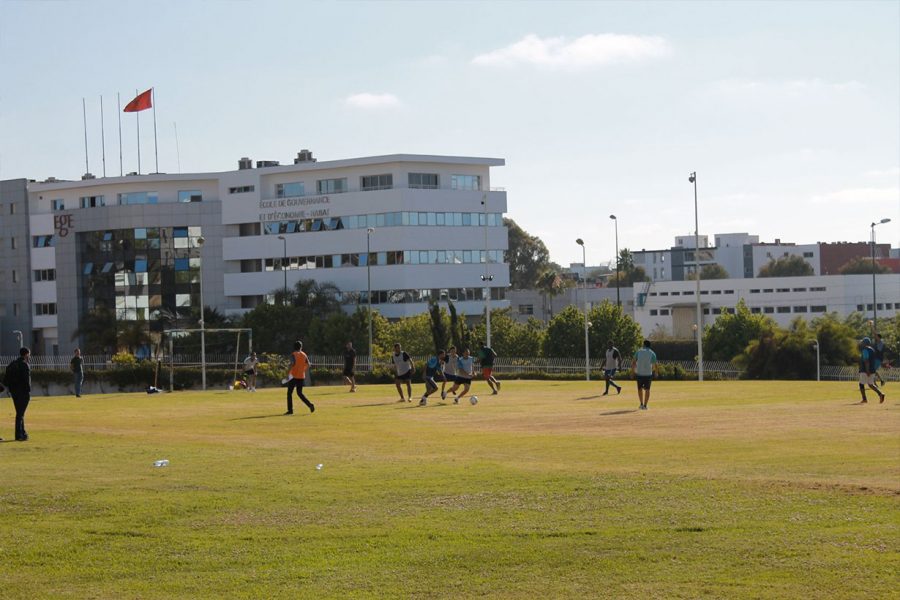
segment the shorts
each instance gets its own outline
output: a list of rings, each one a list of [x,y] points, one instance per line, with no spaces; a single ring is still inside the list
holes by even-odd
[[[343,371],[343,376],[348,377],[354,377],[354,369],[352,368],[345,368]]]
[[[395,381],[411,381],[412,371],[407,371],[407,372],[401,375],[396,375],[395,377]]]
[[[874,373],[870,375],[864,372],[859,372],[859,383],[863,385],[875,385],[875,375]]]
[[[482,373],[483,377],[485,380],[489,379],[492,375],[492,367],[483,367],[482,369]]]
[[[256,373],[255,369],[248,369],[244,371],[245,376],[246,375],[255,375]]]
[[[457,376],[453,374],[449,374],[445,373],[444,376],[447,382],[451,383],[455,383],[457,380]]]
[[[652,376],[642,376],[638,375],[636,378],[638,389],[650,390],[652,381]]]
[[[457,376],[455,378],[455,382],[460,385],[470,385],[472,381],[472,379],[467,377]]]
[[[604,370],[604,376],[608,378],[612,378],[616,373],[617,369],[613,368],[615,369],[608,369]]]

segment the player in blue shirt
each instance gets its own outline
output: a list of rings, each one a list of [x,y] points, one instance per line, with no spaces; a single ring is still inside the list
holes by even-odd
[[[877,393],[880,399],[880,403],[884,402],[885,396],[877,386],[875,382],[876,362],[876,351],[871,345],[871,338],[865,337],[860,343],[859,380],[859,388],[862,398],[860,404],[867,404],[866,389],[867,386]]]
[[[651,343],[649,340],[644,340],[642,348],[635,352],[632,367],[632,374],[636,378],[640,404],[640,410],[647,410],[647,405],[649,401],[651,384],[653,376],[658,374],[657,359],[656,354],[650,349]]]
[[[445,359],[445,350],[439,350],[436,355],[431,357],[426,363],[425,368],[425,392],[421,398],[419,406],[427,406],[427,397],[439,390],[435,380],[438,376],[446,381],[443,371],[443,366]]]

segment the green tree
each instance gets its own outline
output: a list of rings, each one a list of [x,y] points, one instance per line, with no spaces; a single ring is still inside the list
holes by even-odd
[[[791,255],[771,260],[759,270],[757,277],[777,277],[800,276],[809,276],[814,275],[814,270],[810,264],[800,256],[794,255]]]
[[[720,265],[716,263],[701,266],[700,275],[701,280],[728,279],[730,274]],[[695,275],[693,271],[686,276],[686,280],[695,280]]]
[[[573,305],[569,305],[550,320],[544,340],[544,357],[576,357],[584,355],[584,313]]]
[[[406,317],[390,323],[385,333],[387,343],[385,345],[388,349],[392,349],[394,343],[400,343],[404,351],[415,356],[431,355],[434,351],[431,330],[431,317],[427,312],[416,315]]]
[[[815,377],[816,368],[815,353],[812,347],[814,340],[814,333],[809,327],[806,321],[799,317],[792,322],[788,330],[778,328],[751,342],[736,362],[745,367],[745,377],[752,379],[810,379]]]
[[[628,271],[620,270],[618,277],[615,273],[608,278],[607,287],[631,287],[635,283],[649,281],[650,279],[645,270],[642,266],[635,266]]]
[[[134,355],[141,348],[147,346],[151,343],[151,338],[148,324],[145,319],[140,319],[133,321],[124,321],[119,324],[117,338],[118,347],[126,349],[128,353]]]
[[[446,350],[449,345],[450,337],[449,331],[450,327],[448,313],[441,308],[437,301],[429,301],[429,314],[431,322],[431,336],[435,351],[442,349]]]
[[[595,358],[604,356],[607,343],[611,341],[620,351],[622,357],[630,357],[641,345],[643,338],[640,326],[616,304],[605,299],[603,302],[592,307],[589,312],[589,329],[590,355]]]
[[[845,275],[858,274],[873,274],[873,263],[870,257],[854,257],[838,269],[840,273]],[[874,265],[874,270],[875,274],[893,273],[892,269],[885,265],[880,264],[876,261]]]
[[[545,307],[544,314],[549,313],[549,319],[553,317],[552,303],[554,298],[564,293],[572,284],[571,280],[563,279],[557,271],[547,269],[542,273],[537,282],[537,289],[541,292]]]
[[[525,323],[518,323],[511,315],[511,308],[491,310],[491,346],[500,356],[515,357],[535,357],[540,355],[543,336],[543,326],[540,321],[532,317]],[[483,315],[481,321],[475,325],[472,336],[477,345],[486,340],[486,322]]]
[[[712,325],[705,328],[703,342],[705,357],[711,360],[730,361],[741,354],[750,342],[759,339],[776,328],[776,324],[769,317],[759,314],[752,314],[742,298],[736,307],[734,314],[725,313],[719,316]]]
[[[858,355],[856,338],[854,329],[839,317],[837,313],[828,313],[813,320],[811,325],[818,340],[821,363],[823,365],[849,365],[854,364]]]
[[[507,262],[509,266],[510,284],[515,289],[534,289],[542,273],[551,268],[549,257],[549,252],[544,243],[538,237],[530,235],[515,223],[512,219],[504,218],[504,224],[508,230],[508,239]]]
[[[455,304],[448,300],[448,310],[450,317],[450,340],[452,345],[456,346],[457,350],[461,353],[465,347],[471,349],[471,331],[465,319],[465,315],[458,315]]]

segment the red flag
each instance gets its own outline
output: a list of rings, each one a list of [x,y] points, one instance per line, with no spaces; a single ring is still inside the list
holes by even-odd
[[[152,108],[152,88],[151,88],[135,97],[131,102],[129,102],[123,110],[123,112],[138,112]]]

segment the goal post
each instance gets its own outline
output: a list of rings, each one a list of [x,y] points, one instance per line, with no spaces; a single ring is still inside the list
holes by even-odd
[[[233,363],[231,363],[229,352],[228,366],[233,368],[233,380],[238,377],[241,365],[242,344],[246,344],[246,352],[248,356],[253,350],[253,334],[251,328],[193,328],[191,329],[171,329],[162,331],[163,336],[168,342],[169,392],[174,391],[174,375],[176,364],[194,365],[194,361],[182,362],[176,361],[176,341],[183,338],[187,338],[195,334],[200,334],[204,336],[211,334],[234,334],[234,346]],[[205,372],[207,364],[206,357],[201,351],[199,365],[203,371],[203,377],[205,380]]]

